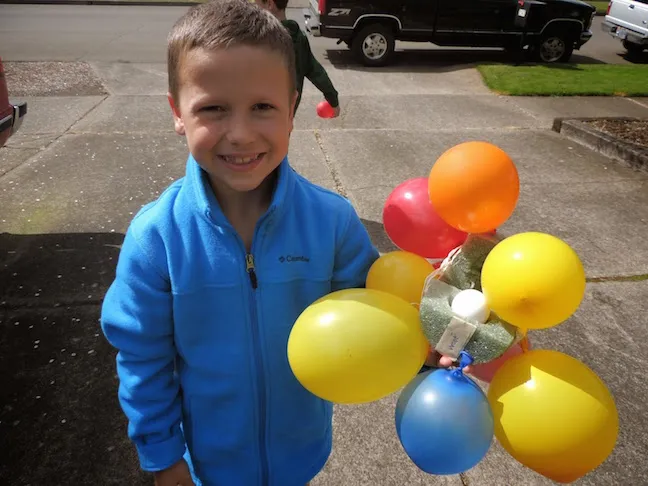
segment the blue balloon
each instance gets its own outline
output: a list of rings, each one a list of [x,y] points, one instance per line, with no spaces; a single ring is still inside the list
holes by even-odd
[[[487,398],[478,385],[459,370],[437,369],[420,374],[405,387],[398,399],[395,414],[397,434],[403,447],[410,458],[418,468],[430,474],[445,475],[459,474],[472,468],[482,460],[490,448],[494,433],[494,418]]]

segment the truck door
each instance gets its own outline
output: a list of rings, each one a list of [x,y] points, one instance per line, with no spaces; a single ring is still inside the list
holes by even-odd
[[[438,29],[443,29],[457,31],[495,32],[511,30],[513,26],[518,0],[438,0],[438,8],[437,23]]]
[[[432,33],[434,29],[434,23],[436,15],[437,0],[405,0],[403,3],[403,11],[401,16],[402,30],[411,33]]]
[[[438,4],[436,23],[436,31],[439,33],[459,33],[468,34],[474,32],[479,24],[485,25],[489,20],[485,19],[493,14],[488,9],[489,7],[488,0],[437,0]]]
[[[447,38],[445,45],[470,45],[474,43],[483,46],[497,46],[502,42],[503,32],[510,32],[515,29],[514,22],[518,0],[438,0],[438,10],[436,22],[436,31],[435,36],[442,39]]]
[[[518,0],[477,0],[483,3],[485,8],[488,13],[476,21],[475,30],[483,32],[503,32],[517,30],[514,26],[516,12],[518,4]]]

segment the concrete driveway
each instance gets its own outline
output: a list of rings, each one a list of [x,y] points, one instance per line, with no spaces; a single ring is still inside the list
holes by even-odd
[[[120,244],[132,214],[183,173],[187,146],[173,131],[166,99],[165,67],[157,57],[161,48],[150,41],[168,28],[178,10],[132,7],[78,10],[89,24],[63,39],[57,38],[56,9],[31,10],[32,22],[50,26],[50,45],[69,43],[63,51],[67,59],[90,59],[90,66],[66,64],[68,79],[84,78],[86,89],[60,97],[65,79],[50,83],[48,95],[27,98],[31,110],[20,132],[0,154],[0,369],[4,370],[0,399],[0,485],[151,485],[151,478],[139,471],[117,403],[113,351],[101,336],[97,321],[101,299],[111,281]],[[350,64],[325,64],[342,95],[342,118],[331,121],[317,119],[314,108],[321,96],[307,84],[291,143],[290,158],[296,169],[315,182],[345,194],[352,200],[381,252],[393,249],[381,224],[381,207],[392,188],[407,179],[426,175],[437,157],[449,147],[467,140],[484,139],[505,148],[517,163],[522,183],[519,205],[513,217],[501,230],[504,235],[533,230],[548,232],[566,240],[581,255],[588,277],[604,281],[589,284],[582,307],[567,324],[531,335],[534,346],[560,350],[582,360],[605,381],[616,398],[622,424],[617,448],[605,464],[575,485],[643,484],[648,476],[646,423],[648,394],[644,376],[648,353],[642,345],[648,333],[644,319],[648,297],[648,174],[634,171],[564,139],[549,129],[555,116],[619,115],[648,117],[646,100],[612,99],[542,99],[497,97],[487,92],[475,71],[460,63],[369,71]],[[462,475],[443,477],[425,475],[408,460],[399,443],[392,423],[397,394],[369,405],[336,407],[334,453],[313,486],[469,485],[489,486],[554,484],[511,459],[496,442],[480,465]],[[120,34],[106,33],[102,50],[93,40],[93,25],[119,23]],[[129,54],[141,61],[119,62],[107,52]],[[10,35],[2,23],[0,29],[0,46]],[[41,59],[55,57],[53,49],[45,49]],[[126,31],[126,25],[138,26],[135,31]],[[9,11],[0,6],[0,17]]]

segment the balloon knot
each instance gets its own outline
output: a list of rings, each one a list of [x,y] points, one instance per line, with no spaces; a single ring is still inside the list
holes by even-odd
[[[462,373],[463,369],[470,365],[474,362],[474,358],[468,353],[465,351],[461,351],[459,356],[460,358],[459,368]]]

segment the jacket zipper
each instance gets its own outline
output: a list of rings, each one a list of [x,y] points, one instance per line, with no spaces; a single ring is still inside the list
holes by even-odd
[[[252,327],[255,352],[255,360],[257,372],[257,380],[259,391],[259,450],[261,461],[262,486],[268,484],[268,471],[267,454],[265,441],[266,417],[266,398],[265,375],[261,350],[261,344],[257,311],[256,291],[258,284],[253,255],[248,252],[245,257],[246,263],[246,271],[250,280],[250,290],[252,318],[253,323]]]
[[[249,276],[251,285],[253,290],[256,290],[257,286],[257,280],[254,263],[254,258],[252,254],[246,254],[246,271]]]

